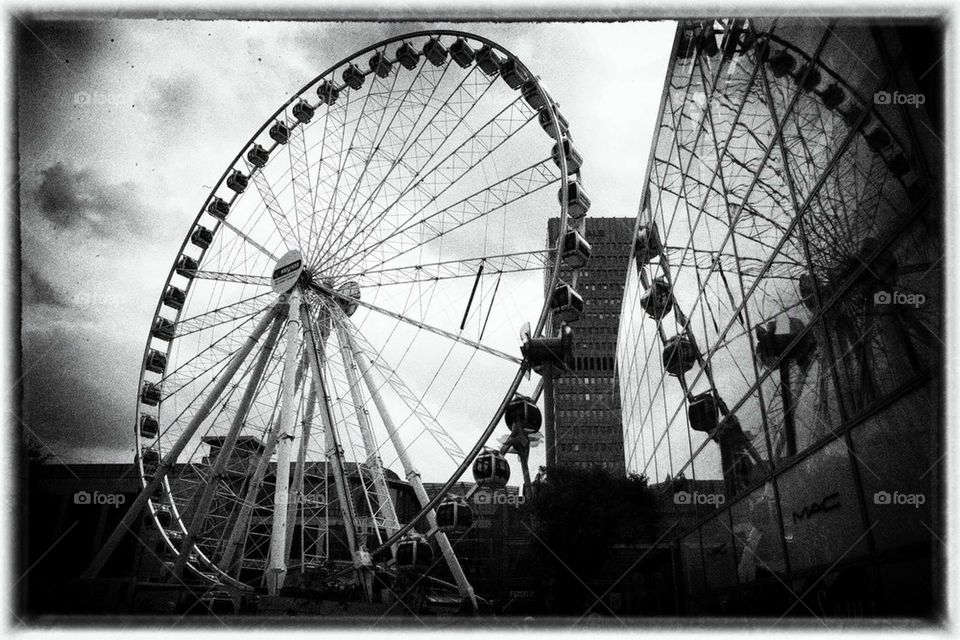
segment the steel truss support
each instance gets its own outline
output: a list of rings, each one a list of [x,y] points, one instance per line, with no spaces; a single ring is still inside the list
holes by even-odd
[[[303,531],[305,516],[303,512],[304,496],[304,479],[307,448],[310,440],[312,423],[316,405],[316,380],[311,378],[306,407],[301,423],[300,441],[292,486],[295,493],[294,498],[288,502],[287,517],[287,527],[285,549],[285,555],[289,567],[292,560],[290,556],[298,506],[301,508],[301,532]],[[301,545],[300,567],[302,571],[304,565],[303,546]]]
[[[318,394],[323,400],[320,413],[326,437],[327,455],[334,468],[335,487],[340,505],[349,549],[355,566],[359,566],[358,547],[356,537],[356,522],[353,503],[350,499],[350,489],[345,470],[344,450],[341,446],[335,429],[329,394],[323,378],[319,351],[318,353],[309,311],[309,305],[303,304],[300,309],[308,361],[318,388]]]
[[[371,514],[376,526],[378,514],[384,527],[390,536],[399,529],[399,523],[386,481],[378,447],[373,435],[369,419],[369,413],[361,398],[360,385],[357,374],[357,365],[350,346],[351,342],[341,321],[335,323],[342,351],[347,380],[360,429],[366,455],[365,465],[372,477],[377,497],[377,513]],[[380,534],[377,530],[378,540]]]
[[[295,435],[296,409],[295,404],[297,361],[301,320],[299,312],[301,303],[301,293],[299,287],[294,287],[289,296],[289,316],[286,331],[286,347],[282,377],[280,425],[277,447],[276,479],[272,525],[268,562],[265,574],[265,581],[269,595],[277,595],[283,585],[287,572],[286,563],[287,517],[289,494],[291,451]]]
[[[174,576],[178,578],[182,576],[183,570],[194,547],[197,534],[202,528],[222,477],[223,477],[250,408],[257,393],[265,370],[275,347],[281,326],[284,313],[273,324],[249,379],[248,384],[210,474],[208,483],[205,485],[190,523],[174,567]]]
[[[348,327],[343,327],[343,334],[353,354],[354,360],[358,363],[363,380],[380,415],[403,468],[406,478],[413,488],[421,507],[429,505],[430,499],[421,481],[419,472],[412,463],[397,426],[393,421],[385,402],[380,394],[379,389],[372,377],[372,365],[362,350],[358,349]],[[461,566],[445,533],[438,531],[435,536],[444,558],[455,579],[461,597],[469,598],[475,610],[477,605],[474,592]],[[437,530],[436,513],[431,509],[426,514],[427,521],[431,530]]]
[[[242,346],[234,355],[219,379],[215,383],[196,413],[179,437],[163,458],[150,482],[146,484],[86,570],[81,576],[87,580],[97,577],[104,565],[141,513],[144,507],[172,469],[180,455],[202,423],[207,417],[222,394],[269,325],[275,321],[282,306],[276,305],[264,316]]]

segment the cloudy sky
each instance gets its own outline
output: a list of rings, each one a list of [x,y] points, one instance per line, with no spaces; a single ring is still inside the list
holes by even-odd
[[[457,24],[107,20],[76,23],[32,22],[18,29],[18,88],[19,168],[24,422],[37,439],[64,462],[128,461],[133,454],[132,428],[140,360],[155,304],[181,241],[210,188],[243,143],[280,104],[329,65],[370,43],[409,31],[445,26],[485,35],[512,51],[539,75],[576,129],[578,147],[588,162],[593,212],[606,216],[635,216],[675,25],[666,22],[588,23]]]

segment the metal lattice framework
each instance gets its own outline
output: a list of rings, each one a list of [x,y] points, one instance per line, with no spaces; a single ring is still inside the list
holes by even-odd
[[[156,310],[144,354],[136,416],[137,459],[144,488],[128,517],[146,507],[156,528],[163,568],[177,579],[187,570],[212,582],[279,591],[289,571],[354,567],[363,546],[385,550],[420,521],[426,521],[463,596],[473,594],[448,540],[434,525],[433,508],[443,495],[428,500],[420,485],[419,464],[453,484],[478,454],[524,379],[525,363],[517,352],[516,333],[523,321],[537,319],[532,337],[541,337],[549,312],[543,284],[556,282],[562,255],[542,242],[547,219],[556,215],[567,224],[567,188],[580,174],[563,153],[549,150],[553,140],[568,140],[565,122],[540,82],[511,53],[487,39],[455,31],[431,31],[391,38],[349,56],[314,79],[267,120],[229,165],[201,208],[175,259]],[[399,464],[419,499],[416,517],[401,523],[391,468]],[[125,530],[122,522],[87,572],[95,575]],[[296,280],[279,286],[282,267],[289,266]]]
[[[683,474],[716,479],[718,469],[731,496],[756,483],[777,460],[794,455],[896,388],[900,381],[927,372],[936,358],[935,338],[941,306],[937,291],[939,245],[923,218],[932,182],[908,129],[895,110],[876,107],[873,92],[893,87],[893,60],[868,93],[825,64],[822,51],[842,37],[828,28],[816,44],[803,50],[776,35],[776,21],[758,24],[741,19],[680,23],[668,78],[627,287],[618,343],[622,396],[642,398],[625,404],[627,467],[659,479]],[[889,305],[876,295],[892,290],[926,294],[924,306]],[[657,314],[643,310],[659,291],[662,295]]]

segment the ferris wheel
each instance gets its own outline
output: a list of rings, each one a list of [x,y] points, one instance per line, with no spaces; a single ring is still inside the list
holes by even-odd
[[[909,145],[906,127],[874,104],[873,90],[867,95],[819,56],[831,37],[829,28],[815,45],[802,48],[778,36],[774,26],[744,19],[682,23],[678,31],[651,174],[638,225],[623,313],[635,315],[621,323],[621,375],[647,395],[635,422],[652,427],[627,447],[628,465],[658,477],[688,475],[711,478],[718,467],[730,497],[755,484],[772,465],[803,450],[895,387],[897,377],[918,374],[933,363],[939,299],[916,308],[884,301],[885,291],[936,291],[938,247],[922,214],[932,179]],[[625,353],[623,345],[639,345],[638,354]]]
[[[322,566],[343,572],[363,563],[365,553],[387,552],[397,566],[424,570],[444,560],[462,596],[474,596],[446,533],[470,523],[469,504],[446,494],[471,464],[478,485],[504,485],[511,472],[506,453],[515,452],[527,480],[527,455],[540,425],[539,380],[528,372],[570,361],[572,329],[565,325],[557,335],[543,334],[553,312],[573,322],[582,303],[573,286],[591,251],[582,234],[589,200],[580,177],[581,159],[559,108],[533,73],[509,51],[483,37],[442,29],[393,37],[348,56],[316,77],[268,118],[227,166],[198,213],[173,262],[149,328],[136,404],[135,434],[143,491],[87,572],[95,576],[127,527],[144,510],[161,538],[159,551],[171,576],[190,572],[214,583],[279,592],[289,573]],[[416,494],[415,516],[402,518],[396,484],[403,477]],[[511,436],[493,449],[484,446],[505,413]],[[556,246],[546,247],[543,238],[552,216],[566,229]],[[445,481],[443,490],[430,498],[420,475]],[[573,269],[572,282],[558,282],[561,265]],[[526,322],[522,346],[515,335]]]

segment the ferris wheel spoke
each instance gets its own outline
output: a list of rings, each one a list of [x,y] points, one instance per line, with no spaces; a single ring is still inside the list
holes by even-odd
[[[238,325],[208,345],[161,378],[159,383],[164,391],[163,401],[175,395],[192,381],[220,366],[236,352],[243,344],[242,332],[246,330],[256,315],[250,315],[240,321]]]
[[[442,450],[457,464],[465,458],[465,454],[456,441],[443,427],[438,419],[423,403],[423,399],[415,394],[397,373],[395,369],[385,363],[382,356],[363,337],[353,326],[349,319],[342,317],[338,323],[339,330],[350,333],[346,340],[354,342],[354,349],[362,350],[370,364],[397,395],[408,409],[419,421]]]
[[[269,305],[264,305],[264,300],[271,296],[271,292],[265,292],[234,303],[229,304],[179,320],[174,325],[174,337],[180,337],[227,323],[233,321],[240,320],[264,311]]]
[[[486,77],[474,66],[469,73],[465,75],[433,114],[410,144],[405,142],[393,166],[382,183],[382,188],[360,205],[359,212],[370,209],[383,199],[396,197],[389,205],[382,206],[373,221],[383,217],[395,206],[415,182],[425,167],[440,151],[444,144],[466,121],[468,116],[493,84],[495,79]],[[362,229],[365,243],[374,228],[372,222]],[[393,171],[399,168],[406,169],[406,174],[390,180]],[[452,64],[445,64],[443,75]],[[410,132],[416,131],[416,124]]]
[[[420,282],[465,278],[476,278],[483,274],[490,275],[530,271],[543,272],[550,264],[551,250],[540,250],[443,261],[406,266],[367,270],[339,275],[340,280],[366,280],[373,286],[412,284]]]
[[[414,203],[421,202],[425,203],[400,223],[398,213],[398,222],[391,226],[394,231],[401,229],[417,218],[451,188],[477,167],[483,165],[483,161],[525,127],[536,115],[519,96],[470,135],[467,139],[425,173],[418,174],[391,204],[374,217],[372,222],[387,222],[387,216],[397,207],[409,212],[410,207],[401,203],[408,196],[413,197]],[[344,244],[344,249],[355,243],[356,235]],[[366,233],[358,245],[362,246],[370,237],[370,233]],[[377,227],[368,226],[368,231]],[[389,235],[391,227],[386,227]]]
[[[199,270],[184,270],[185,273],[189,273],[191,277],[198,279],[262,286],[271,286],[271,277],[215,271]]]
[[[251,177],[276,229],[279,233],[286,249],[301,248],[296,235],[278,201],[262,169],[255,168],[249,160],[245,160],[248,172]]]
[[[279,258],[261,244],[256,241],[247,234],[225,219],[220,221],[221,225],[230,230],[241,239],[255,248],[261,253],[269,258],[272,262],[276,262]]]
[[[360,113],[357,123],[352,129],[349,142],[344,149],[345,137],[341,137],[341,147],[339,151],[336,173],[331,194],[324,209],[323,219],[324,223],[319,231],[318,248],[326,245],[336,232],[337,224],[343,216],[344,203],[340,202],[340,197],[346,186],[343,178],[349,179],[353,177],[347,170],[352,158],[358,158],[362,161],[362,150],[358,149],[356,140],[364,115],[367,111],[367,104],[375,92],[372,90],[365,93],[360,105]],[[374,85],[382,84],[378,76],[374,74]],[[354,91],[347,91],[348,97],[352,95]],[[348,102],[344,114],[346,120],[346,110],[351,102]]]
[[[389,234],[381,240],[363,249],[358,253],[327,267],[333,270],[340,266],[347,268],[351,265],[356,265],[375,250],[390,243],[393,250],[390,256],[371,266],[376,269],[397,258],[430,243],[446,234],[503,209],[559,181],[561,177],[552,160],[543,160],[434,213],[409,223]]]
[[[436,93],[450,66],[445,64],[440,70],[431,67],[424,73],[428,66],[422,62],[417,75],[408,89],[409,94],[424,99],[416,102],[404,100],[393,117],[398,123],[398,127],[388,126],[382,140],[376,149],[384,151],[383,157],[390,160],[392,151],[393,155],[386,171],[375,188],[360,205],[354,207],[358,220],[362,220],[373,207],[382,193],[385,198],[396,189],[391,180],[392,173],[399,168],[405,169],[409,175],[415,175],[419,169],[406,160],[406,153],[410,148],[411,140]],[[414,144],[421,139],[425,132],[430,131],[433,121],[439,113],[443,112],[443,105],[433,113],[431,118],[415,140]],[[405,109],[416,112],[415,116],[405,113]],[[419,155],[415,153],[412,159],[415,164]],[[466,80],[466,75],[461,83]]]
[[[303,235],[307,221],[311,223],[306,235],[308,244],[313,232],[312,225],[314,218],[312,202],[313,194],[310,178],[310,169],[303,126],[296,126],[291,129],[287,145],[291,179],[293,191],[294,219],[293,223],[297,234],[298,244],[303,252],[309,251],[309,246],[305,246]]]
[[[422,61],[417,74],[398,99],[395,94],[396,83],[402,74],[399,70],[393,74],[393,84],[383,97],[371,91],[370,97],[375,96],[379,99],[373,110],[363,109],[356,132],[365,131],[360,135],[361,141],[357,148],[367,151],[358,175],[353,177],[352,186],[343,204],[339,208],[337,222],[344,215],[345,219],[342,229],[335,221],[329,230],[328,237],[334,246],[344,237],[349,234],[350,225],[360,226],[363,221],[363,212],[353,205],[365,180],[376,184],[378,180],[377,170],[386,160],[392,145],[386,142],[388,132],[392,131],[395,123],[424,68]],[[385,123],[386,114],[393,111],[389,121]],[[396,101],[400,103],[394,108],[391,103]]]
[[[312,283],[310,287],[322,297],[333,297],[362,307],[437,335],[471,347],[497,357],[516,364],[523,364],[521,359],[460,335],[428,324],[393,311],[388,310],[365,301],[351,297],[322,285]]]

